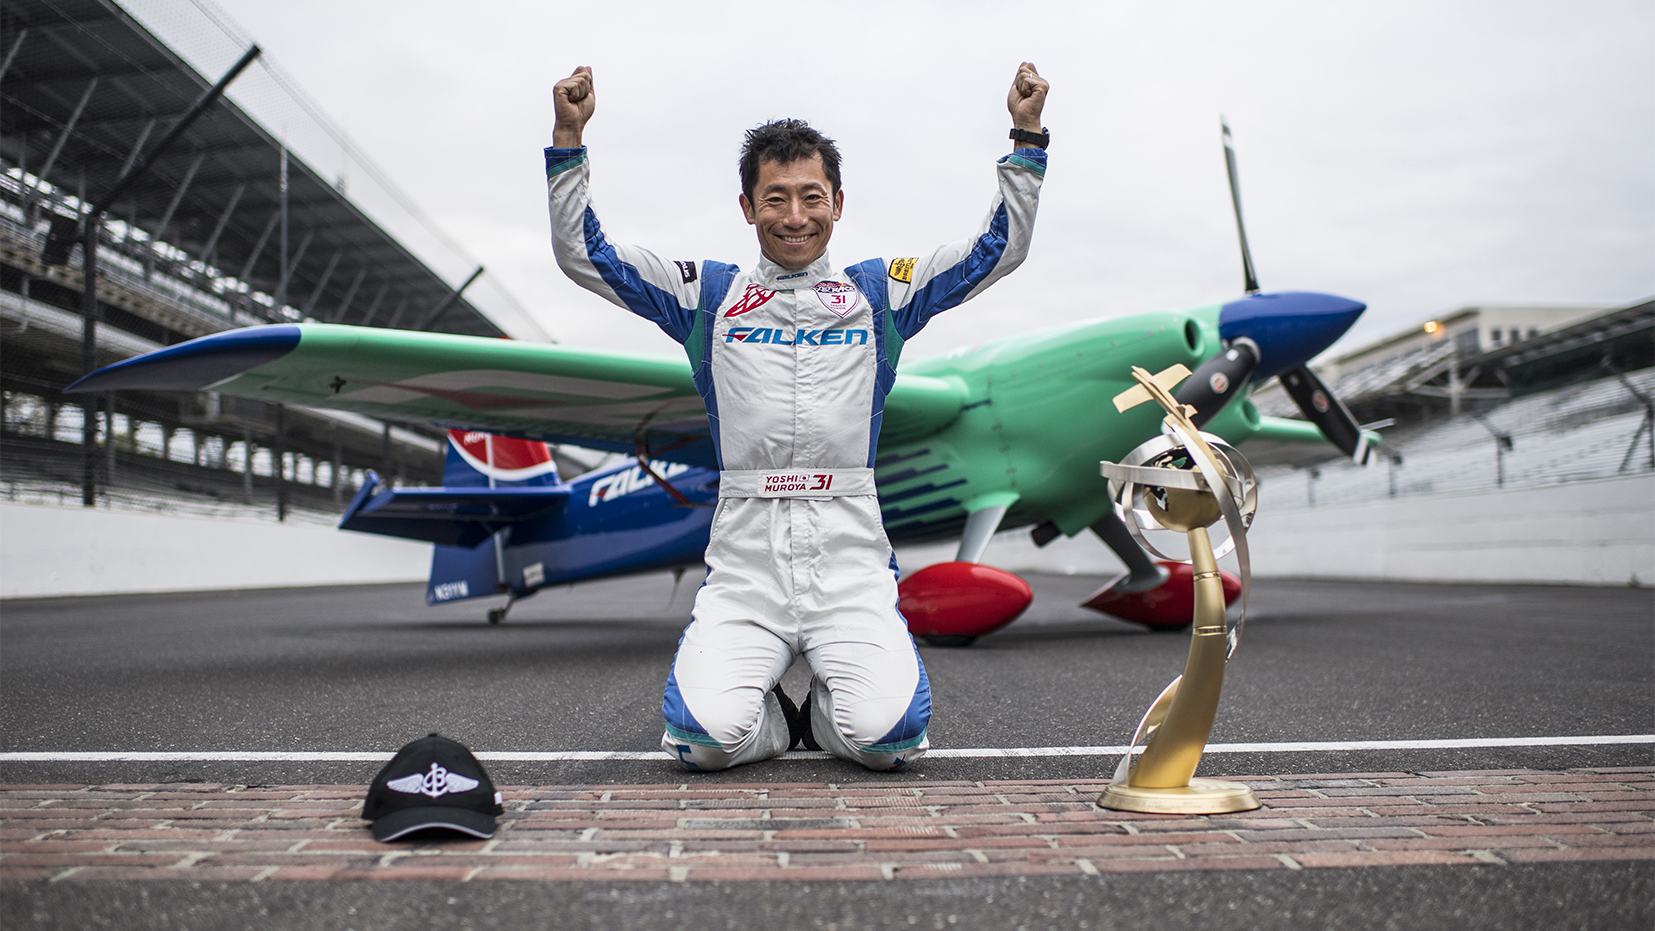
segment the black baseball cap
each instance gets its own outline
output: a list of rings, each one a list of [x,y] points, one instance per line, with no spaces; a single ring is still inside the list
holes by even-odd
[[[386,843],[418,830],[445,829],[485,839],[493,836],[496,816],[503,813],[502,797],[477,759],[463,744],[434,733],[405,745],[375,777],[366,796],[361,817],[372,822],[372,838]]]

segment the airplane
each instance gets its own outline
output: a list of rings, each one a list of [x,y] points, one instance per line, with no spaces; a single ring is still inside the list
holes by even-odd
[[[503,621],[510,606],[548,586],[701,564],[719,479],[705,411],[685,359],[445,334],[305,322],[251,327],[213,334],[110,365],[76,381],[70,393],[129,389],[205,391],[448,427],[444,487],[382,489],[372,473],[339,522],[341,528],[435,543],[426,601],[433,604],[503,593],[509,601],[487,613],[490,623]],[[1129,570],[1088,598],[1084,605],[1158,630],[1188,627],[1193,588],[1187,565],[1151,561],[1114,512],[1097,463],[1116,460],[1159,430],[1159,416],[1146,406],[1118,413],[1108,400],[1132,385],[1131,366],[1157,371],[1179,363],[1194,371],[1175,392],[1203,428],[1237,446],[1248,438],[1331,443],[1360,463],[1378,437],[1362,428],[1306,364],[1353,325],[1366,305],[1328,293],[1260,291],[1247,244],[1230,130],[1223,125],[1225,155],[1243,260],[1245,294],[1237,300],[1186,310],[1068,323],[904,363],[884,406],[875,476],[886,531],[894,546],[959,538],[955,560],[920,569],[901,580],[899,606],[913,633],[932,645],[962,646],[1013,621],[1033,599],[1026,581],[979,561],[996,531],[1028,526],[1037,545],[1092,530]],[[622,462],[563,482],[547,443],[629,454]],[[1249,398],[1255,385],[1278,376],[1307,419],[1263,417]],[[780,336],[755,328],[729,337],[779,343]],[[1234,599],[1240,584],[1226,577],[1227,597]]]

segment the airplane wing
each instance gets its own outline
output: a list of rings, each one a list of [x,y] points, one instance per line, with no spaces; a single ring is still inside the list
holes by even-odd
[[[1327,438],[1316,424],[1307,421],[1266,415],[1261,415],[1258,426],[1249,438],[1254,438],[1286,442],[1319,443],[1324,444],[1328,442]],[[1362,430],[1362,436],[1366,438],[1369,446],[1377,447],[1381,442],[1380,434],[1372,430]]]
[[[221,332],[125,360],[85,376],[66,390],[78,392],[132,389],[210,391],[271,402],[357,413],[386,421],[426,423],[634,454],[644,447],[650,456],[706,467],[715,467],[706,414],[686,359],[436,333],[324,324],[278,324]],[[887,400],[882,436],[913,439],[941,429],[957,416],[965,395],[965,384],[939,378],[900,375]]]

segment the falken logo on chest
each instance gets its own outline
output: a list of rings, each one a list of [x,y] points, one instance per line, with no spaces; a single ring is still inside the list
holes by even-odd
[[[756,309],[771,300],[777,292],[765,289],[756,284],[748,284],[743,294],[731,308],[725,312],[724,317],[732,317],[741,315]]]
[[[724,342],[729,343],[784,345],[793,346],[867,345],[869,331],[865,329],[801,329],[790,331],[779,328],[732,327],[726,334]]]
[[[841,282],[823,281],[814,286],[813,290],[825,308],[841,317],[848,315],[858,304],[859,294],[853,285]]]

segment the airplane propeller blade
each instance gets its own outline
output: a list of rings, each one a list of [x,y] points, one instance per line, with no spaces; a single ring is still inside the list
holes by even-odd
[[[1260,287],[1257,280],[1245,230],[1240,201],[1238,173],[1231,131],[1221,115],[1222,137],[1228,176],[1241,250],[1244,274],[1244,286],[1246,293],[1251,294],[1259,291]]]
[[[1279,375],[1281,383],[1308,420],[1316,425],[1327,439],[1358,464],[1367,465],[1371,449],[1360,427],[1348,410],[1308,366],[1301,366]]]
[[[1260,361],[1259,347],[1252,340],[1243,337],[1233,340],[1226,349],[1210,358],[1195,370],[1178,388],[1175,397],[1179,403],[1193,406],[1197,413],[1191,418],[1198,427],[1203,425],[1220,411],[1243,387]]]

